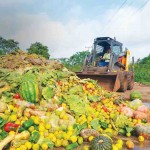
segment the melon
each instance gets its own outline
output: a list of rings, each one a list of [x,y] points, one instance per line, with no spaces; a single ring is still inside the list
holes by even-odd
[[[20,92],[21,98],[29,102],[34,103],[38,103],[38,102],[40,98],[40,92],[38,83],[34,81],[30,80],[28,81],[22,82],[22,83],[19,90]]]
[[[90,146],[90,150],[112,150],[112,142],[111,138],[108,138],[110,137],[103,135],[99,135],[101,136],[96,137],[91,141]]]
[[[136,91],[132,92],[130,95],[130,99],[133,100],[137,99],[141,100],[142,98],[142,97],[141,93],[140,93]]]

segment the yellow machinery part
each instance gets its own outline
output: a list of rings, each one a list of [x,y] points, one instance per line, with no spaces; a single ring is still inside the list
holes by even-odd
[[[128,71],[129,69],[129,60],[130,52],[131,51],[127,50],[126,55],[126,63],[125,67],[126,65],[125,70]]]

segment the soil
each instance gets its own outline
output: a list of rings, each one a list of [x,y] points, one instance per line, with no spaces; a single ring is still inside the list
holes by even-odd
[[[127,91],[123,93],[124,92],[117,92],[119,93],[125,98],[123,99],[129,100],[130,98],[130,93],[134,91],[137,91],[141,93],[142,95],[142,101],[148,103],[150,103],[150,85],[145,85],[135,82],[134,84],[134,88],[131,90],[127,90]]]

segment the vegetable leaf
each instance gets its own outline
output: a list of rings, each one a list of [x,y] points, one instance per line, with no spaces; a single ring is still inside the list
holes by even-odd
[[[99,125],[99,120],[97,119],[95,119],[91,121],[90,124],[93,128],[93,129],[98,130],[98,128],[100,124]]]
[[[46,86],[48,87],[43,88],[42,92],[42,96],[47,100],[53,97],[55,93],[54,94],[53,88],[49,87],[51,86]]]
[[[40,136],[40,138],[37,143],[37,144],[42,145],[44,143],[46,143],[50,149],[53,149],[54,145],[54,144],[51,140],[47,139],[42,136],[41,138]]]

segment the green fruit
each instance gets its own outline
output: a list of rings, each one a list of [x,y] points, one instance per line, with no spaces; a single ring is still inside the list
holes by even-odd
[[[83,138],[82,137],[78,137],[78,144],[80,144],[80,146],[83,142]]]
[[[112,150],[112,140],[106,136],[105,135],[101,135],[97,137],[92,140],[90,146],[90,150]]]
[[[141,101],[142,98],[141,93],[140,93],[136,91],[135,91],[130,94],[130,98],[131,100],[140,99]]]
[[[26,81],[21,84],[20,89],[20,93],[22,98],[29,102],[33,103],[37,103],[39,101],[40,97],[40,93],[38,83],[35,82],[30,80],[31,81]]]
[[[130,131],[129,133],[128,131],[126,134],[127,137],[130,137],[131,135]]]

